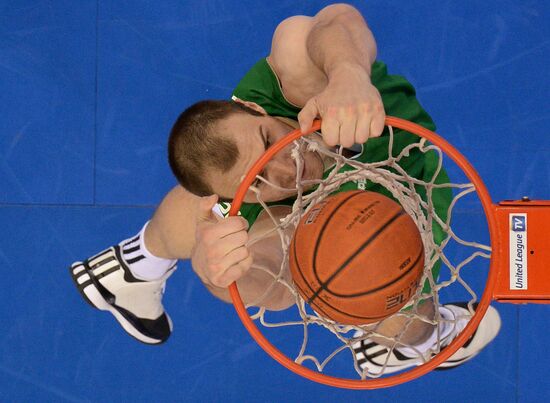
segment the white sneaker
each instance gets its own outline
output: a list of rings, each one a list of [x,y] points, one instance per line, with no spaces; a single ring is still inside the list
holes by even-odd
[[[148,344],[159,344],[167,340],[172,330],[172,323],[162,304],[162,298],[164,291],[166,279],[174,272],[176,265],[169,269],[167,273],[159,279],[154,281],[145,281],[137,278],[133,275],[121,256],[120,247],[116,245],[82,262],[74,262],[69,270],[75,284],[82,297],[91,305],[98,309],[111,312],[127,333],[142,342]]]
[[[356,361],[360,368],[373,375],[390,374],[412,367],[420,365],[432,358],[436,354],[428,351],[424,360],[420,355],[412,358],[402,353],[396,348],[392,349],[374,342],[370,339],[366,338],[352,344]],[[500,330],[501,322],[500,316],[495,308],[489,306],[477,329],[464,345],[460,348],[446,361],[439,365],[436,369],[449,369],[460,365],[476,356],[484,347],[494,339]],[[447,346],[464,328],[471,317],[466,303],[454,303],[443,305],[457,320],[456,324],[447,337],[441,339],[441,348]],[[355,337],[360,339],[362,332],[356,332]],[[474,310],[478,305],[474,304]]]

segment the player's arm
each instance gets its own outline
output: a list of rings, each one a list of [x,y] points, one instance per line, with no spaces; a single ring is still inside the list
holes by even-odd
[[[278,273],[282,260],[281,244],[277,233],[247,247],[249,240],[257,238],[274,226],[266,213],[257,219],[249,232],[247,220],[241,217],[233,217],[221,218],[215,215],[212,210],[217,201],[217,196],[199,197],[187,191],[182,186],[177,186],[165,197],[147,227],[145,237],[148,249],[156,256],[174,259],[191,259],[193,269],[212,294],[230,303],[230,296],[227,288],[232,282],[237,281],[242,298],[247,303],[258,301],[260,305],[272,310],[284,309],[292,304],[292,296],[286,287],[279,285],[271,288],[269,293],[260,301],[273,281],[273,276],[257,267],[266,269],[271,273]],[[279,211],[283,218],[289,211]]]
[[[202,213],[197,226],[196,245],[192,254],[192,262],[193,268],[201,280],[212,294],[227,302],[231,302],[228,286],[236,281],[241,297],[245,303],[264,307],[270,310],[278,310],[285,309],[293,303],[293,297],[289,289],[282,284],[274,281],[274,276],[279,272],[283,258],[279,234],[274,232],[266,238],[265,234],[273,228],[273,223],[267,214],[260,215],[248,233],[244,218],[238,217],[219,218],[214,216],[210,209],[212,205],[207,200],[201,205]],[[278,211],[281,216],[287,215],[288,211]],[[287,272],[284,280],[289,281]]]
[[[145,231],[145,240],[148,250],[156,256],[172,259],[189,259],[195,244],[195,237],[197,218],[199,211],[200,203],[202,198],[191,193],[181,186],[175,186],[164,198],[156,210]]]
[[[379,92],[370,81],[371,66],[376,57],[376,42],[362,15],[350,5],[336,4],[325,8],[313,17],[295,16],[284,20],[277,28],[273,36],[271,53],[268,60],[281,81],[283,92],[289,101],[303,107],[298,117],[302,131],[310,126],[314,118],[318,116],[323,119],[322,130],[325,141],[330,145],[341,144],[348,147],[355,143],[363,143],[371,136],[379,136],[384,128],[384,110]]]

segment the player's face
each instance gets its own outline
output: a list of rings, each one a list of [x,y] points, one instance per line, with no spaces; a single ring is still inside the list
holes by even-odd
[[[270,116],[257,116],[241,113],[237,113],[218,123],[217,131],[232,137],[236,143],[239,150],[239,157],[234,167],[228,172],[209,175],[209,181],[215,192],[221,197],[232,199],[244,177],[256,160],[264,153],[267,148],[294,129],[290,126]],[[290,153],[294,145],[291,144],[274,156],[265,166],[260,176],[279,187],[276,188],[259,180],[253,184],[261,191],[261,196],[264,201],[277,201],[296,195],[296,164]],[[324,168],[322,157],[317,152],[307,152],[303,153],[304,165],[302,180],[321,179]],[[243,200],[252,203],[257,202],[255,194],[250,189]]]

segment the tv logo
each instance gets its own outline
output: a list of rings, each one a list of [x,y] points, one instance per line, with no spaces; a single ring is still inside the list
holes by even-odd
[[[528,239],[527,226],[528,222],[526,213],[509,214],[510,225],[509,236],[509,270],[510,290],[528,290],[528,250]]]
[[[511,217],[512,231],[517,232],[525,232],[526,230],[526,217],[524,216],[514,215]]]

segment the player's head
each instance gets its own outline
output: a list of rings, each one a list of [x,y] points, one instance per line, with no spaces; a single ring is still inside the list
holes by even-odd
[[[266,148],[288,133],[292,129],[288,125],[266,114],[263,108],[255,104],[229,101],[201,101],[191,106],[180,115],[172,129],[169,142],[169,159],[171,168],[181,185],[189,191],[199,196],[218,194],[222,199],[231,200],[243,178],[255,161],[265,152]],[[261,175],[271,182],[283,188],[294,188],[296,173],[294,160],[290,156],[290,146],[280,152],[267,164]],[[309,152],[305,156],[305,179],[321,178],[323,171],[323,163],[318,154]],[[263,199],[267,201],[280,200],[295,194],[295,191],[282,191],[258,181],[258,187],[262,192]],[[250,191],[244,199],[249,202],[255,202],[255,196]]]

